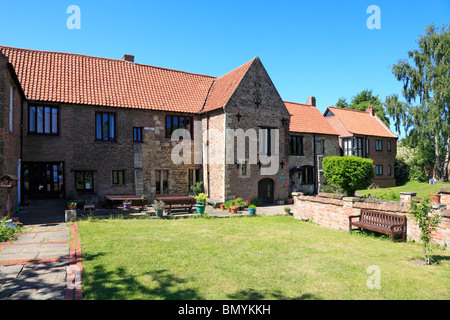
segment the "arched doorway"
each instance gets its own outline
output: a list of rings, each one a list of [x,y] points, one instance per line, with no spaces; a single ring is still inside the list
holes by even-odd
[[[270,178],[263,178],[265,179],[261,179],[258,183],[258,198],[262,199],[262,204],[273,204],[274,202],[274,181]]]

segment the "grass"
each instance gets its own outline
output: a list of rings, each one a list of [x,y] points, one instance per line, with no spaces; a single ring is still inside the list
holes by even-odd
[[[450,186],[450,182],[438,182],[435,184],[429,184],[428,182],[410,181],[405,184],[406,185],[396,187],[388,188],[383,188],[360,190],[356,192],[364,196],[370,194],[373,196],[377,193],[386,193],[393,192],[399,195],[400,192],[416,192],[418,196],[426,196],[429,194],[434,194],[438,192],[440,188],[446,186]]]
[[[78,222],[81,239],[83,262],[83,298],[89,300],[223,299],[450,299],[450,253],[441,249],[435,249],[431,255],[437,262],[431,266],[418,265],[410,260],[423,260],[422,247],[416,244],[395,243],[377,238],[367,237],[329,229],[299,221],[290,216],[180,219],[100,220]],[[371,265],[379,266],[381,273],[381,289],[368,289],[366,282],[370,276],[366,271]]]

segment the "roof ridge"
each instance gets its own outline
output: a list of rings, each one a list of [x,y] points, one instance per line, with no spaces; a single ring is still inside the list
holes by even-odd
[[[366,111],[362,110],[351,109],[338,107],[332,106],[328,106],[328,108],[331,108],[340,110],[351,111],[363,113],[370,115],[371,114]]]
[[[312,105],[308,104],[301,103],[297,102],[287,101],[282,101],[285,103],[290,103],[299,105],[313,107]]]
[[[54,51],[43,50],[31,49],[12,47],[8,46],[0,45],[0,48],[4,48],[16,50],[30,51],[42,53],[58,54],[65,55],[84,57],[93,59],[108,60],[114,62],[124,62],[124,60],[104,57],[93,56],[84,54],[68,52]],[[147,64],[133,62],[125,62],[133,65],[136,65],[144,67],[148,67],[158,69],[182,73],[194,75],[215,79],[217,79],[217,77],[209,75],[191,72],[180,70],[170,68],[151,65]]]

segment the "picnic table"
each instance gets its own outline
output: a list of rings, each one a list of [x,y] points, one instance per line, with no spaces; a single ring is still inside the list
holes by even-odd
[[[105,195],[105,199],[108,201],[113,202],[130,200],[132,204],[132,202],[137,203],[139,208],[144,211],[145,206],[148,202],[148,200],[144,198],[143,198],[139,195]],[[119,206],[119,208],[123,208],[123,206]]]
[[[168,215],[170,215],[173,209],[187,209],[189,213],[192,213],[192,209],[195,203],[195,199],[193,197],[187,196],[184,194],[179,194],[173,193],[175,194],[158,194],[154,196],[154,199],[163,201],[166,205],[164,209],[165,209]]]

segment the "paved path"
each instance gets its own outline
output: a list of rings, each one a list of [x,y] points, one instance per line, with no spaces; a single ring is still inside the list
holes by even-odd
[[[0,300],[69,300],[81,298],[81,285],[80,281],[81,269],[81,253],[76,223],[71,225],[66,223],[51,223],[25,226],[22,234],[19,235],[17,240],[6,243],[0,245]]]

